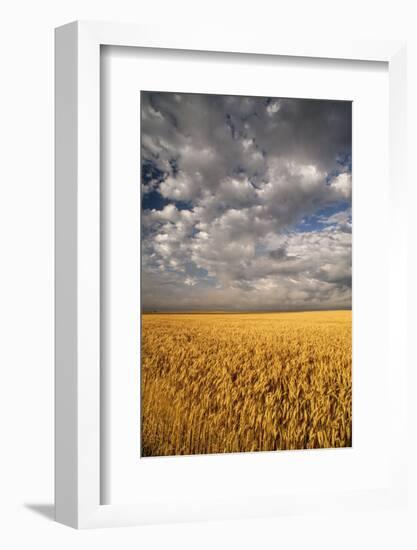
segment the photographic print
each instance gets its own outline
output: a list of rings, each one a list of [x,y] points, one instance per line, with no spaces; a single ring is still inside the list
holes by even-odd
[[[352,443],[352,234],[352,103],[343,101],[141,91],[141,453],[142,457],[349,447]]]

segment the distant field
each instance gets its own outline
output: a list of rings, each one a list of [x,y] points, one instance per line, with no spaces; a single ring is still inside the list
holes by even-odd
[[[142,455],[150,456],[341,447],[350,447],[352,442],[351,337],[351,311],[325,311],[321,312],[266,313],[142,314]]]

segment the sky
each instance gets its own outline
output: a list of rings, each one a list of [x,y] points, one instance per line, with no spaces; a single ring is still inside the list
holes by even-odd
[[[351,193],[352,189],[351,102],[339,101],[156,92],[141,92],[141,194],[142,198],[141,233],[142,263],[141,269],[142,307],[145,311],[193,311],[197,310],[252,311],[274,311],[351,308]]]

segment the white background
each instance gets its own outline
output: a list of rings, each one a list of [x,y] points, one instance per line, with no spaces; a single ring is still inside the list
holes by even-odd
[[[412,2],[354,1],[337,6],[334,1],[256,2],[213,0],[207,2],[112,0],[30,1],[16,0],[0,7],[1,72],[0,99],[0,179],[1,293],[0,362],[2,375],[0,387],[1,450],[0,455],[0,545],[5,548],[115,548],[136,548],[140,545],[151,548],[242,548],[265,547],[339,549],[359,547],[408,549],[416,547],[416,475],[411,467],[412,508],[408,510],[338,516],[320,516],[282,517],[276,519],[146,527],[80,532],[52,523],[44,514],[50,515],[53,496],[53,27],[75,19],[91,19],[136,22],[165,22],[176,26],[181,33],[195,23],[218,24],[247,26],[249,32],[325,34],[330,40],[333,35],[408,39],[408,98],[417,98],[417,40]],[[410,185],[408,203],[410,207],[410,282],[417,279],[414,215],[417,193]],[[417,151],[415,128],[417,121],[416,106],[409,100],[409,183],[414,183],[413,151]],[[416,465],[416,408],[410,398],[410,456]],[[413,337],[413,308],[417,305],[415,290],[410,287],[409,334]],[[410,369],[410,397],[414,397],[416,384],[415,372]],[[386,223],[370,212],[370,224]]]

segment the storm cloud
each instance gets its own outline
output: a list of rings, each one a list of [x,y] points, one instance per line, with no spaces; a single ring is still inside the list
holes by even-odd
[[[141,92],[142,279],[142,305],[145,310],[273,310],[347,308],[351,306],[351,103],[339,101],[246,97],[154,92]]]

